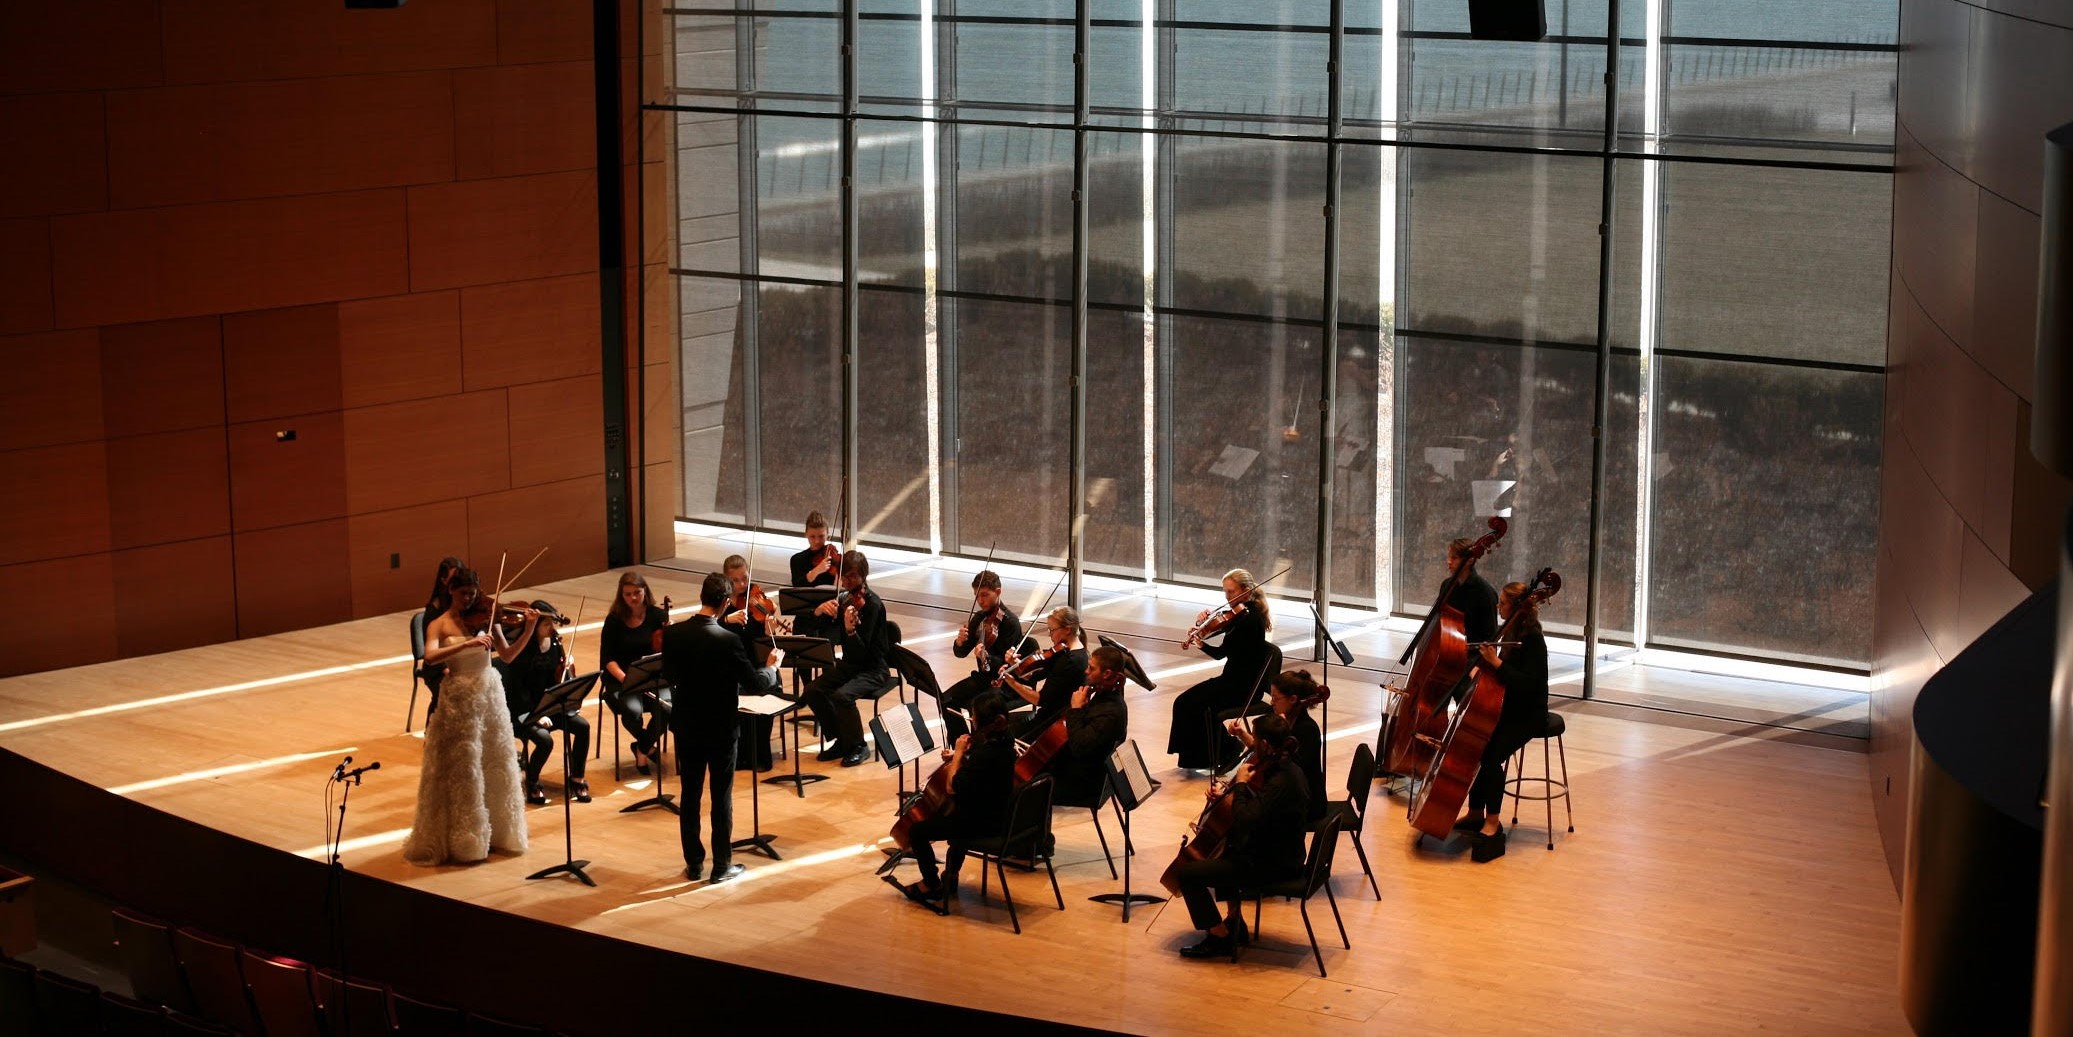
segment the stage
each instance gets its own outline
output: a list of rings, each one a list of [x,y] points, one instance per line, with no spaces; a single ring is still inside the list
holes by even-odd
[[[324,857],[324,780],[341,756],[383,763],[352,796],[343,861],[354,872],[493,909],[673,951],[837,984],[1093,1027],[1144,1033],[1437,1032],[1906,1032],[1896,990],[1900,913],[1873,823],[1863,754],[1793,742],[1788,731],[1649,724],[1564,701],[1577,831],[1566,833],[1559,803],[1550,853],[1538,803],[1526,806],[1504,859],[1475,866],[1462,842],[1421,844],[1403,820],[1403,801],[1375,793],[1363,842],[1382,892],[1375,900],[1350,845],[1341,844],[1332,886],[1353,947],[1341,949],[1322,894],[1311,905],[1330,979],[1318,978],[1294,903],[1270,902],[1242,964],[1182,961],[1174,951],[1195,938],[1182,905],[1133,909],[1129,923],[1088,896],[1117,891],[1085,810],[1056,813],[1061,913],[1042,873],[1010,873],[1024,932],[1013,934],[997,887],[981,902],[976,867],[966,870],[963,901],[944,919],[910,904],[875,877],[895,804],[896,774],[875,761],[851,770],[805,757],[803,771],[830,776],[797,796],[784,784],[760,787],[761,823],[784,860],[745,854],[746,876],[717,888],[685,881],[672,814],[617,809],[653,793],[629,759],[615,783],[611,744],[589,766],[595,802],[573,806],[575,852],[599,886],[524,877],[564,858],[559,749],[545,771],[551,806],[529,808],[531,851],[473,866],[417,869],[399,855],[416,796],[421,739],[402,730],[411,688],[405,613],[333,626],[0,681],[0,746],[152,807],[295,855]],[[1205,596],[1181,590],[1090,590],[1084,624],[1129,644],[1160,686],[1129,689],[1132,734],[1163,788],[1135,814],[1134,887],[1152,893],[1208,783],[1181,777],[1163,751],[1172,698],[1216,666],[1177,643]],[[978,562],[876,563],[873,582],[912,646],[947,685],[968,670],[949,650]],[[1375,739],[1380,693],[1372,670],[1332,670],[1327,774],[1336,799],[1355,745]],[[613,572],[520,589],[581,620],[571,639],[581,668],[592,668]],[[680,560],[644,568],[657,594],[694,602],[698,572],[748,545],[740,541],[680,536]],[[1309,669],[1307,610],[1277,601],[1273,639]],[[1352,619],[1349,643],[1364,665],[1402,650],[1404,634]],[[1021,612],[1051,584],[1010,569],[1004,601]],[[772,1005],[780,1029],[825,1024],[805,1006]],[[764,538],[757,566],[775,573],[796,543]],[[736,782],[736,837],[750,834],[749,773]],[[1111,847],[1121,850],[1113,815],[1104,815]]]

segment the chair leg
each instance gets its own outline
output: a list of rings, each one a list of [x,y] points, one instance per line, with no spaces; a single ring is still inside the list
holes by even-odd
[[[1514,811],[1510,822],[1515,828],[1519,821],[1519,804],[1523,797],[1524,783],[1523,770],[1525,758],[1525,749],[1523,745],[1508,761],[1509,772],[1513,776],[1507,785],[1516,789],[1512,794]],[[1500,796],[1500,809],[1503,802]]]
[[[1322,961],[1321,951],[1316,940],[1313,926],[1307,912],[1307,898],[1299,901],[1299,909],[1320,975],[1320,979],[1326,977],[1326,971]]]
[[[1062,896],[1057,883],[1052,859],[1048,854],[1044,859],[1045,866],[1054,892],[1054,898],[1060,911],[1064,910]]]
[[[1342,939],[1342,946],[1350,950],[1350,943],[1343,925],[1343,920],[1337,907],[1335,898],[1328,881],[1323,886]]]
[[[1015,903],[1009,890],[1009,886],[1004,863],[997,858],[994,865],[998,868],[1003,890],[1003,897],[1006,902],[1011,918],[1011,923],[1016,934],[1020,934],[1019,919]]]
[[[980,893],[982,902],[986,899],[991,875],[988,869],[982,865],[981,871],[982,883]]]
[[[1547,793],[1544,801],[1547,842],[1548,849],[1552,851],[1554,847],[1552,824],[1552,811],[1553,787],[1550,779],[1543,791]],[[1543,773],[1545,778],[1552,779],[1552,770],[1547,738],[1541,739],[1543,748]]]
[[[1572,799],[1566,764],[1566,748],[1562,742],[1562,738],[1558,735],[1556,739],[1558,753],[1560,761],[1564,792],[1565,812],[1567,820],[1567,829],[1570,833],[1574,832]]]
[[[1090,812],[1105,859],[1108,864],[1112,879],[1119,878],[1114,861],[1105,837],[1098,808],[1093,808]]]
[[[411,733],[413,724],[416,698],[420,681],[414,671],[410,702],[406,711],[406,734]]]
[[[1369,882],[1376,899],[1380,900],[1379,888],[1361,842],[1361,829],[1356,828],[1349,833],[1361,866]]]

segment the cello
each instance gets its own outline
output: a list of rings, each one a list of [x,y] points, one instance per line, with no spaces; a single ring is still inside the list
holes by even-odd
[[[1500,516],[1491,516],[1487,523],[1490,530],[1467,548],[1442,588],[1418,635],[1399,662],[1409,660],[1416,654],[1405,689],[1400,692],[1386,721],[1384,768],[1388,773],[1404,775],[1422,773],[1431,761],[1429,742],[1420,740],[1420,734],[1436,739],[1444,734],[1445,704],[1461,684],[1470,666],[1464,614],[1447,602],[1471,566],[1496,546],[1508,529],[1508,522]]]
[[[1016,762],[1015,777],[1018,785],[1029,781],[1042,774],[1068,742],[1069,734],[1063,710],[1023,750]],[[1088,684],[1091,694],[1119,692],[1127,675],[1121,671],[1105,672],[1099,683]]]
[[[1291,737],[1276,745],[1260,740],[1248,755],[1254,764],[1245,782],[1232,781],[1220,787],[1212,785],[1202,812],[1190,827],[1191,837],[1185,836],[1175,858],[1161,875],[1160,883],[1177,898],[1182,893],[1178,872],[1189,862],[1220,857],[1227,847],[1235,819],[1237,793],[1240,787],[1250,788],[1256,795],[1264,786],[1267,778],[1296,747],[1296,740]]]
[[[1479,770],[1483,754],[1500,718],[1505,690],[1495,668],[1480,664],[1476,669],[1473,689],[1463,707],[1456,711],[1442,738],[1435,742],[1421,735],[1434,755],[1411,806],[1410,821],[1419,832],[1443,840],[1448,838]],[[1562,578],[1553,569],[1541,569],[1516,601],[1498,639],[1505,644],[1521,616],[1559,592]]]
[[[915,825],[932,818],[948,816],[955,804],[952,786],[953,777],[951,765],[947,759],[930,776],[925,783],[902,803],[898,816],[889,833],[896,846],[903,851],[912,849],[911,832]],[[1006,728],[1010,722],[1004,712],[970,736],[974,744]]]

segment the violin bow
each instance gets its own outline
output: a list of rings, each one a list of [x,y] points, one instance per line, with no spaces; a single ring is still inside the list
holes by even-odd
[[[979,613],[978,606],[979,592],[975,586],[972,606],[968,615],[967,624],[968,628],[977,618]],[[997,543],[997,537],[990,545],[987,557],[981,571],[990,570]],[[982,669],[989,656],[986,646],[982,643],[976,646],[979,657],[979,661]]]

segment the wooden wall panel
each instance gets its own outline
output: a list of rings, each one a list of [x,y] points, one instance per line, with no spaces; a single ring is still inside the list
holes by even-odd
[[[496,0],[443,0],[414,3],[390,10],[348,10],[334,0],[212,0],[206,3],[168,3],[165,15],[165,62],[167,83],[198,83],[314,77],[483,65],[496,63]]]
[[[228,433],[233,527],[238,532],[305,523],[346,515],[345,423],[341,411],[333,411],[231,425]],[[293,440],[282,440],[278,436],[293,431]]]
[[[160,46],[160,0],[99,0],[89,3],[0,3],[0,94],[106,89],[152,85],[162,81]]]
[[[111,557],[116,588],[117,650],[123,656],[151,654],[236,638],[237,626],[232,538],[227,535],[114,552]]]
[[[351,587],[347,558],[347,522],[342,519],[237,534],[234,539],[238,636],[251,637],[340,622],[351,618]]]
[[[1893,236],[1895,256],[1907,288],[1938,327],[1961,347],[1967,347],[1973,321],[1977,187],[1918,143],[1902,128],[1897,134],[1897,146]]]
[[[408,275],[402,191],[384,190],[59,217],[51,223],[58,320],[66,326],[131,322],[396,294],[404,292]]]
[[[0,126],[6,127],[10,146],[0,152],[0,218],[97,210],[107,205],[107,172],[102,93],[72,93],[0,97]]]
[[[0,451],[101,439],[104,433],[101,391],[102,372],[97,333],[89,330],[10,336],[0,341],[0,409]]]
[[[4,652],[0,652],[0,676],[106,661],[116,655],[116,609],[109,607],[79,608],[49,607],[70,602],[110,602],[118,599],[113,581],[112,555],[101,553],[26,564],[0,565],[0,591],[7,601],[25,603],[9,621]]]
[[[465,384],[469,391],[522,383],[551,380],[600,372],[602,365],[599,276],[591,273],[545,280],[493,285],[462,290],[462,336]]]
[[[342,407],[338,306],[329,304],[228,315],[223,319],[223,350],[228,421],[243,422],[336,410]]]
[[[341,387],[344,406],[357,407],[454,394],[462,391],[460,296],[455,290],[340,303],[338,307],[338,347],[341,364]]]
[[[558,63],[461,70],[453,73],[453,89],[455,169],[460,180],[595,168],[597,158],[592,65],[585,60]]]
[[[348,520],[353,607],[356,615],[364,616],[422,607],[440,558],[450,554],[467,559],[467,502],[454,500],[412,508],[355,516]],[[400,556],[397,566],[391,567],[391,555]]]
[[[1972,46],[1979,59],[1968,63],[1971,80],[1969,91],[1976,161],[1969,175],[1983,187],[2035,213],[2042,210],[2043,156],[2042,137],[2073,117],[2073,30],[1976,10],[1972,14]]]
[[[500,390],[350,410],[345,415],[347,514],[361,515],[502,490],[509,486],[509,462],[504,440],[508,431],[505,393]]]
[[[598,571],[606,567],[604,479],[596,476],[469,498],[469,561],[492,580],[499,552],[511,555],[514,569],[545,545],[549,550],[524,578],[523,585],[534,586],[550,581]]]
[[[105,447],[101,440],[83,443],[0,452],[0,566],[108,551],[110,546]]]
[[[675,517],[682,509],[682,490],[679,464],[673,460],[643,465],[639,501],[644,502],[643,523],[643,557],[649,559],[673,558],[676,554],[674,524]]]
[[[108,434],[112,437],[210,427],[219,434],[226,419],[220,318],[212,316],[100,328],[102,367],[102,402]]]
[[[54,327],[50,221],[43,218],[0,220],[0,334],[45,330]]]
[[[509,389],[510,434],[509,439],[511,480],[514,487],[560,481],[604,473],[603,376],[594,374],[570,379],[514,386]]]
[[[2030,399],[2034,377],[2039,217],[1986,190],[1978,192],[1978,229],[1975,284],[1977,288],[1973,311],[1972,350],[1981,364],[2016,395]]]
[[[498,62],[508,65],[543,62],[588,60],[592,54],[593,36],[593,5],[582,0],[499,0],[497,22]]]
[[[596,269],[598,260],[596,173],[570,172],[409,188],[409,253],[411,289],[418,291],[567,275]]]
[[[163,88],[109,94],[107,168],[109,195],[117,209],[354,190],[449,180],[454,170],[455,112],[450,73],[444,71]]]
[[[117,550],[229,534],[231,530],[231,494],[229,450],[224,429],[220,426],[116,438],[107,441],[107,490],[111,543]]]

